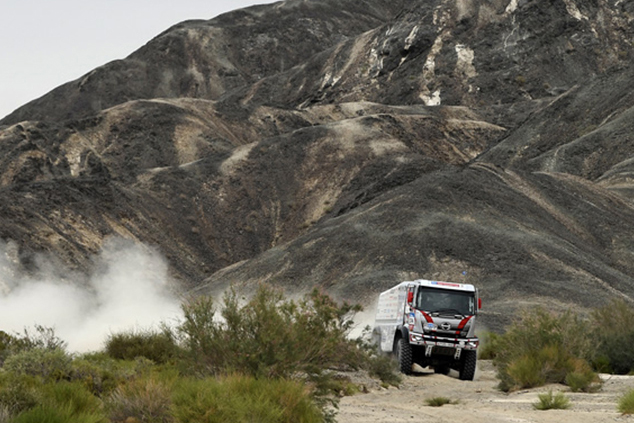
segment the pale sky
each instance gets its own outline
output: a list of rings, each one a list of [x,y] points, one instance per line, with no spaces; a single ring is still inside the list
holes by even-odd
[[[0,119],[22,105],[45,94],[60,85],[76,79],[97,67],[116,59],[122,59],[174,24],[190,19],[210,19],[222,13],[256,4],[272,3],[276,0],[2,0],[0,19]]]

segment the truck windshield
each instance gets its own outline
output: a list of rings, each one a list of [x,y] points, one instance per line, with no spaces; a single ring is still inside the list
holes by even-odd
[[[473,315],[475,311],[475,296],[473,292],[465,292],[450,290],[421,287],[418,290],[415,303],[415,308],[431,313],[437,312],[447,314],[459,314],[464,316]]]

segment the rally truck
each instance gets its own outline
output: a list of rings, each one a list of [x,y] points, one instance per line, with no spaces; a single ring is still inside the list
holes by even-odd
[[[466,284],[418,279],[413,281],[405,281],[380,294],[375,319],[375,334],[379,337],[380,349],[384,352],[393,353],[398,361],[401,373],[412,374],[414,364],[424,367],[433,368],[436,373],[448,374],[451,369],[457,370],[461,380],[473,380],[476,368],[477,350],[479,341],[475,334],[476,315],[481,306],[478,290],[471,284]]]

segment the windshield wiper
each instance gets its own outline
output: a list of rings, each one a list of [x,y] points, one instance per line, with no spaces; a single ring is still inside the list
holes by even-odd
[[[444,309],[439,309],[432,312],[431,313],[432,315],[437,316],[442,314],[444,315],[451,314],[457,316],[464,317],[464,314],[459,311],[459,310],[451,308],[442,308]]]

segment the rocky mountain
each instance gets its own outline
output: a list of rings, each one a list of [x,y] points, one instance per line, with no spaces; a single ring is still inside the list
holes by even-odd
[[[617,296],[634,302],[634,107],[633,76],[634,3],[619,0],[287,0],[228,13],[206,21],[186,21],[168,29],[125,59],[107,64],[25,105],[0,121],[0,239],[15,242],[24,269],[34,267],[34,253],[48,252],[76,271],[89,271],[92,257],[108,237],[121,236],[155,247],[166,256],[183,289],[201,293],[216,292],[231,283],[250,285],[265,280],[299,293],[317,285],[339,297],[372,306],[378,292],[410,277],[462,281],[479,285],[485,301],[484,323],[498,329],[520,307],[539,304],[558,309],[595,307]]]

